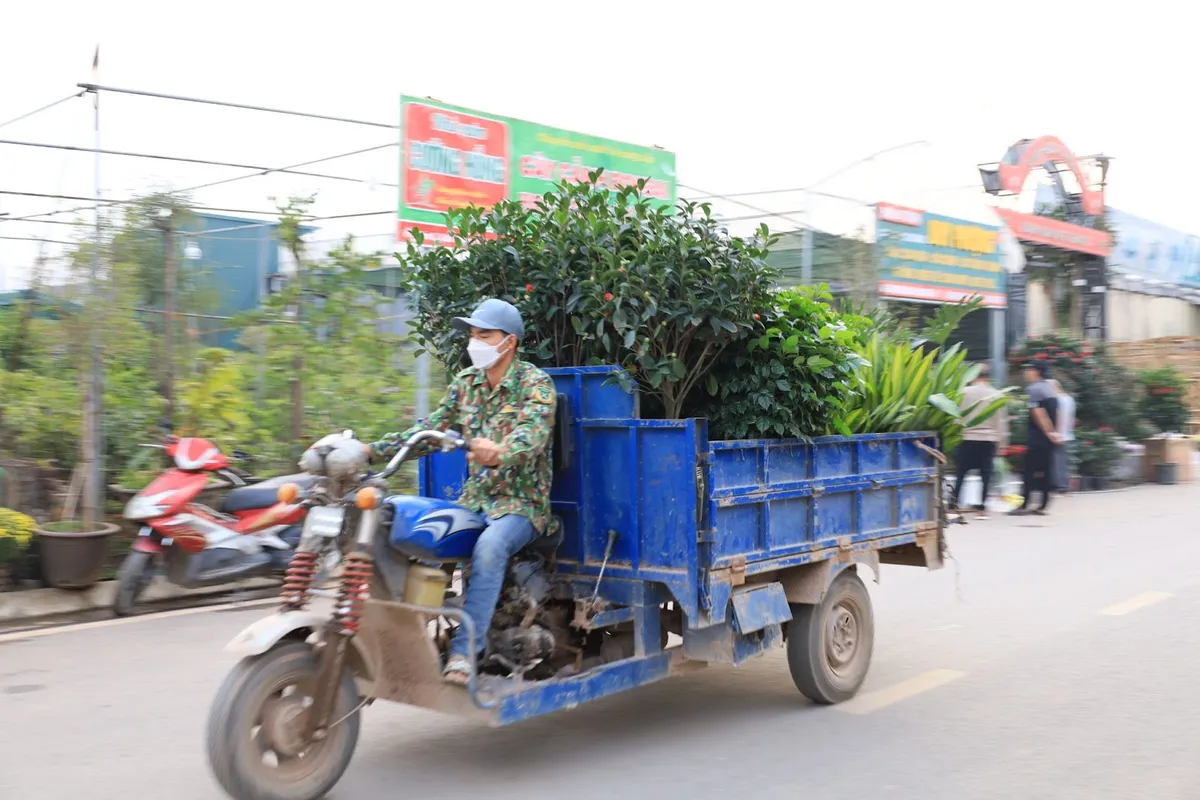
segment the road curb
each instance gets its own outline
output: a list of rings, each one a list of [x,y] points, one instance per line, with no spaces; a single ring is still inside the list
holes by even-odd
[[[77,613],[111,607],[115,591],[116,581],[103,581],[88,589],[75,591],[54,589],[39,589],[0,593],[0,622],[17,622],[65,614]],[[213,602],[220,602],[219,598],[234,591],[267,588],[280,585],[278,580],[269,578],[256,578],[237,583],[183,590],[161,578],[155,578],[143,593],[141,602],[151,604],[187,598],[213,597]]]

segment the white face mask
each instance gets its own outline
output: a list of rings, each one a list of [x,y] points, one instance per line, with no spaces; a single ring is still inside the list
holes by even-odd
[[[491,368],[507,351],[501,352],[498,345],[489,345],[477,339],[472,338],[468,344],[467,352],[474,367],[485,370]]]

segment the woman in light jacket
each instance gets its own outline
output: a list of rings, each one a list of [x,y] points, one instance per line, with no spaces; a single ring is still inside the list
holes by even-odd
[[[1059,380],[1051,379],[1049,382],[1057,393],[1058,408],[1057,425],[1061,440],[1055,447],[1052,469],[1054,489],[1063,494],[1068,493],[1070,486],[1069,442],[1074,441],[1075,413],[1075,400],[1063,388]]]

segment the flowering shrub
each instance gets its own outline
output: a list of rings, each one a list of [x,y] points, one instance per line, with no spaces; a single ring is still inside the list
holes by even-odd
[[[1117,436],[1113,430],[1105,425],[1095,429],[1076,430],[1076,438],[1070,449],[1071,459],[1079,475],[1087,477],[1104,478],[1111,476],[1122,457],[1122,450]]]
[[[447,219],[455,245],[421,249],[420,238],[398,257],[412,269],[402,289],[416,295],[414,338],[453,372],[461,368],[462,342],[450,325],[455,316],[467,316],[484,297],[499,297],[519,307],[526,323],[523,357],[542,367],[618,364],[641,385],[645,399],[658,406],[647,413],[678,419],[690,395],[713,391],[712,368],[728,347],[764,335],[763,314],[772,306],[775,275],[764,261],[771,239],[764,225],[754,238],[731,237],[707,206],[683,202],[675,210],[658,207],[636,187],[608,191],[595,171],[586,182],[559,184],[529,208],[517,202],[502,202],[489,209],[470,207],[454,211]]]
[[[33,518],[10,509],[0,508],[0,564],[8,563],[20,557],[26,550],[32,537],[36,524]]]
[[[1062,332],[1029,338],[1009,354],[1014,374],[1030,359],[1043,359],[1049,363],[1052,377],[1057,379],[1076,402],[1075,423],[1077,429],[1109,426],[1126,438],[1135,438],[1141,431],[1137,393],[1129,390],[1136,384],[1134,376],[1112,358],[1102,344],[1081,341]]]
[[[1181,432],[1189,418],[1189,410],[1185,401],[1187,384],[1186,378],[1177,370],[1167,366],[1142,372],[1138,378],[1143,390],[1140,406],[1141,414],[1160,432]]]

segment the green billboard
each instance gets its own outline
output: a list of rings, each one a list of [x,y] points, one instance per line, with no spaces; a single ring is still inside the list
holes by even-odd
[[[673,205],[676,199],[675,155],[659,148],[636,145],[452,106],[427,99],[401,97],[401,181],[398,237],[405,241],[414,227],[423,233],[427,242],[444,243],[450,240],[443,215],[446,211],[472,205],[488,207],[502,200],[516,200],[530,207],[558,181],[579,182],[587,180],[589,173],[603,167],[602,184],[624,187],[646,179],[644,194],[660,204]]]

